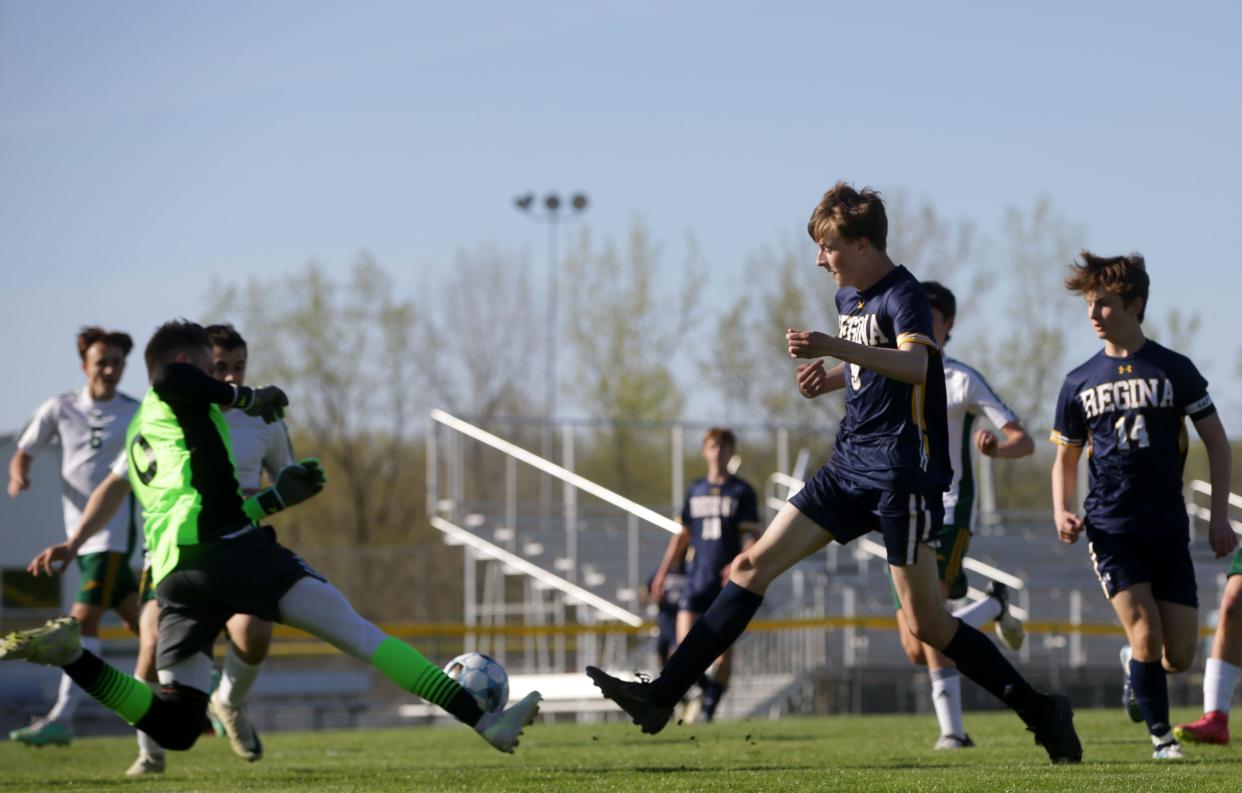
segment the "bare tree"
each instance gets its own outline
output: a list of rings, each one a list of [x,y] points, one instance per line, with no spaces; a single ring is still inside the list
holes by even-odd
[[[661,480],[650,465],[644,465],[650,443],[634,423],[670,421],[680,416],[684,400],[676,372],[676,361],[690,330],[698,297],[698,250],[694,240],[689,238],[679,286],[660,282],[661,247],[652,240],[646,226],[639,220],[633,223],[624,250],[609,240],[598,246],[587,229],[582,230],[566,263],[568,301],[566,333],[574,351],[575,369],[573,399],[609,425],[603,441],[609,466],[598,474],[615,480],[624,493],[638,494]]]
[[[1174,306],[1166,312],[1162,321],[1154,321],[1148,316],[1144,330],[1146,335],[1179,352],[1187,353],[1194,346],[1194,342],[1201,326],[1201,317],[1196,314],[1186,314]]]
[[[1066,328],[1074,314],[1075,303],[1063,287],[1067,268],[1082,243],[1085,229],[1058,214],[1047,199],[1040,199],[1029,210],[1007,209],[1004,220],[1003,235],[993,258],[995,273],[1007,289],[994,311],[981,316],[986,333],[973,337],[970,353],[1029,427],[1045,433],[1051,426],[1052,403],[1065,373]]]
[[[959,309],[964,313],[972,312],[992,285],[988,268],[977,260],[978,237],[975,223],[964,219],[952,221],[942,215],[930,200],[924,199],[915,202],[904,189],[898,188],[887,192],[884,200],[889,222],[887,250],[894,261],[906,265],[921,280],[937,280],[953,290],[959,301]]]
[[[475,417],[492,417],[504,414],[519,415],[528,411],[535,401],[531,383],[537,382],[532,376],[543,341],[542,327],[530,321],[532,311],[529,267],[526,258],[504,251],[490,243],[457,253],[452,274],[439,293],[441,298],[428,307],[429,343],[443,352],[432,381],[433,391],[447,409],[464,411]]]

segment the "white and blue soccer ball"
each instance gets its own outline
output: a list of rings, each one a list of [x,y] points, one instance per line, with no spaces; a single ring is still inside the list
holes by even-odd
[[[458,656],[450,661],[444,668],[445,672],[474,697],[480,708],[487,713],[502,710],[508,702],[509,690],[507,673],[501,665],[488,656],[477,652],[470,652]]]

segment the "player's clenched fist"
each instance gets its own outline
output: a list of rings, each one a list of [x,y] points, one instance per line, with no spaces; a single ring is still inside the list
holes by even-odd
[[[821,359],[809,364],[802,364],[797,367],[796,379],[799,393],[806,398],[814,398],[830,391],[828,374]]]
[[[1076,542],[1083,529],[1083,523],[1080,517],[1070,512],[1058,512],[1055,517],[1056,526],[1059,539],[1066,544],[1072,544]]]
[[[974,438],[976,448],[985,456],[995,456],[998,445],[998,439],[996,435],[990,431],[985,429],[980,429],[975,433]]]

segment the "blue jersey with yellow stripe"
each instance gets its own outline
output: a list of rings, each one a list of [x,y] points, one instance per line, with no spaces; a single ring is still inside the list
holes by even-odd
[[[1122,357],[1110,357],[1102,350],[1067,375],[1058,398],[1052,441],[1063,446],[1089,446],[1089,491],[1083,506],[1090,530],[1121,534],[1137,533],[1181,539],[1188,536],[1188,520],[1182,493],[1182,472],[1188,441],[1184,417],[1197,421],[1216,412],[1203,377],[1188,358],[1148,339],[1136,352]]]
[[[942,493],[953,479],[949,459],[945,380],[941,353],[933,338],[930,306],[920,282],[903,266],[898,266],[871,287],[860,291],[850,286],[836,292],[840,337],[863,345],[895,349],[908,341],[927,346],[929,355],[925,385],[903,383],[854,364],[846,364],[845,410],[830,463],[839,474],[867,487],[896,492]]]

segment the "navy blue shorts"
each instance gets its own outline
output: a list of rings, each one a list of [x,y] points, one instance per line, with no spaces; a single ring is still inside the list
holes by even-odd
[[[883,536],[889,564],[896,566],[912,565],[917,561],[917,548],[921,544],[937,547],[944,520],[944,511],[941,493],[930,497],[917,493],[886,491],[858,485],[838,475],[829,465],[825,465],[789,501],[794,507],[832,535],[835,540],[843,545],[871,531],[879,531]]]
[[[1184,540],[1155,540],[1142,536],[1096,532],[1088,525],[1086,529],[1092,563],[1106,595],[1110,600],[1120,592],[1140,583],[1150,583],[1154,598],[1158,600],[1198,608],[1196,577],[1188,543]]]
[[[714,581],[696,586],[694,581],[688,584],[679,603],[679,610],[701,614],[705,613],[722,591],[723,587],[718,576]]]

